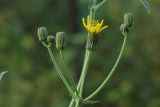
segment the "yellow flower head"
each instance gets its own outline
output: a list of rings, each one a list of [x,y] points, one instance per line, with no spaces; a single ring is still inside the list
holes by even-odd
[[[87,21],[86,23],[84,18],[82,18],[82,21],[84,26],[87,30],[89,32],[93,34],[97,34],[101,32],[103,30],[109,26],[106,26],[102,27],[104,20],[103,20],[99,23],[98,21],[94,20],[91,19],[89,15],[88,14]]]

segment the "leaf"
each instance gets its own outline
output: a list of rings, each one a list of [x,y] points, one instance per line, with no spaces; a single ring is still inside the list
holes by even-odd
[[[5,72],[1,72],[0,75],[0,81],[4,75],[5,74],[9,71],[3,71]]]
[[[147,0],[139,0],[145,8],[149,14],[151,12],[151,8],[150,5]]]

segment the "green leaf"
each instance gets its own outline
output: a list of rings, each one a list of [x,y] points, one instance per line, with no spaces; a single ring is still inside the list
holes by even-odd
[[[9,71],[3,71],[5,72],[1,72],[0,75],[0,81],[4,75],[5,74]]]
[[[151,12],[151,8],[150,5],[147,0],[139,0],[145,8],[149,14]]]

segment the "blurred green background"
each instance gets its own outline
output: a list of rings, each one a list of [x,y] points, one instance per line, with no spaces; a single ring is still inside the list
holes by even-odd
[[[37,28],[41,26],[46,26],[48,29],[50,34],[54,34],[58,31],[65,31],[68,35],[68,40],[67,47],[65,50],[65,58],[67,59],[69,67],[72,69],[75,80],[78,80],[83,62],[85,48],[86,32],[82,25],[81,20],[82,17],[86,17],[88,13],[88,0],[0,0],[0,71],[6,70],[10,72],[0,81],[0,107],[67,107],[70,100],[70,97],[59,77],[52,66],[52,64],[47,51],[37,39]],[[97,13],[96,18],[105,19],[105,23],[109,26],[106,30],[101,33],[101,36],[96,49],[92,57],[88,75],[85,85],[85,90],[84,97],[92,93],[101,83],[105,78],[114,64],[120,50],[121,45],[123,41],[123,37],[120,33],[119,28],[120,24],[123,23],[123,15],[127,12],[132,12],[135,16],[135,26],[128,38],[127,45],[121,62],[117,69],[115,74],[110,82],[100,94],[94,99],[102,102],[92,105],[87,105],[84,107],[160,107],[160,32],[160,13],[159,15],[160,7],[160,0],[149,0],[153,11],[148,15],[143,6],[136,0],[108,0],[108,1]],[[55,50],[56,55],[59,56]]]

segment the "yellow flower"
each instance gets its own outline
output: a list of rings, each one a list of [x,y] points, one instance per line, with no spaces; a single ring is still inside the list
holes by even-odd
[[[94,20],[91,19],[89,15],[88,14],[87,21],[86,23],[84,18],[82,18],[82,21],[84,26],[87,30],[89,32],[93,34],[97,34],[101,32],[103,30],[109,26],[106,26],[102,27],[104,20],[103,20],[99,23],[98,21]]]

